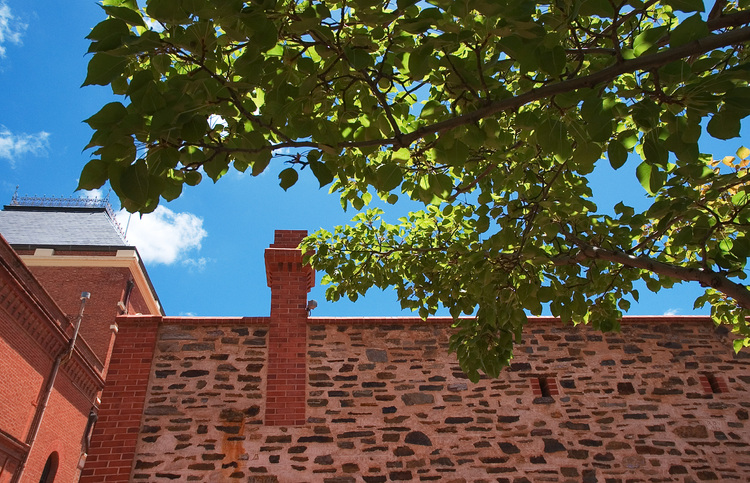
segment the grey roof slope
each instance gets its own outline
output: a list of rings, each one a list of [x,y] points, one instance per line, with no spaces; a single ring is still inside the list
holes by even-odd
[[[6,206],[0,213],[0,233],[12,246],[47,247],[84,247],[113,248],[130,247],[104,209],[100,208],[54,208],[19,206]]]

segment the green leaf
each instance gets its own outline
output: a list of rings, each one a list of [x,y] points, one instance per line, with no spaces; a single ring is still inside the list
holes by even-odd
[[[627,150],[620,142],[616,140],[612,140],[609,144],[608,149],[608,157],[611,167],[616,170],[623,166],[627,160],[628,154]]]
[[[344,52],[351,65],[353,69],[358,70],[363,70],[367,68],[372,66],[372,59],[368,53],[368,52],[362,49],[354,48],[348,46],[344,48]]]
[[[428,45],[424,45],[412,51],[408,59],[408,69],[413,79],[422,79],[431,71],[429,62],[428,60],[433,53],[433,49]]]
[[[644,161],[637,167],[636,174],[639,181],[646,191],[651,195],[653,195],[663,187],[666,180],[666,173],[662,172],[655,166],[653,166],[646,161]]]
[[[271,155],[270,151],[262,151],[254,156],[254,160],[252,164],[252,176],[259,176],[266,168],[269,164],[271,159]]]
[[[740,117],[725,109],[723,109],[712,116],[706,127],[707,132],[714,138],[726,140],[736,137],[739,137],[741,126]]]
[[[602,148],[597,143],[589,142],[580,142],[573,153],[573,158],[577,167],[577,171],[582,174],[587,174],[592,172],[596,162],[601,158],[602,152]]]
[[[422,204],[392,225],[380,219],[377,209],[358,213],[351,225],[313,236],[309,247],[325,256],[311,258],[330,286],[326,294],[333,299],[362,297],[370,287],[395,286],[401,305],[428,316],[443,305],[454,318],[466,313],[477,317],[455,320],[458,335],[449,342],[469,378],[498,374],[510,359],[529,313],[549,312],[566,320],[616,329],[620,312],[638,300],[636,281],[655,291],[668,288],[675,281],[654,270],[626,269],[613,278],[613,267],[572,256],[565,264],[550,263],[571,249],[560,222],[582,239],[681,268],[707,263],[741,281],[746,279],[750,240],[741,228],[750,223],[746,160],[717,168],[711,156],[700,154],[704,131],[723,140],[737,135],[750,110],[750,73],[744,49],[720,44],[708,53],[672,60],[657,54],[648,63],[627,61],[724,38],[709,31],[700,0],[625,1],[567,0],[562,2],[417,0],[340,2],[257,0],[144,0],[140,11],[135,0],[101,0],[109,17],[90,32],[91,52],[86,84],[108,84],[118,98],[85,121],[96,131],[91,139],[92,159],[82,170],[79,187],[95,188],[108,180],[127,210],[154,211],[160,199],[175,199],[185,186],[197,185],[205,174],[217,182],[231,166],[257,176],[290,156],[281,146],[298,146],[291,153],[307,158],[308,171],[296,164],[279,167],[279,183],[286,190],[303,176],[313,176],[340,196],[341,206],[364,210],[377,192],[386,206],[406,197]],[[605,149],[611,168],[622,169],[633,153],[642,157],[634,172],[652,203],[623,198],[610,215],[595,207],[592,175]],[[716,319],[734,324],[741,336],[750,334],[744,312],[738,312],[731,296],[709,288],[704,299]],[[374,259],[370,254],[383,247],[409,247]],[[746,8],[745,1],[725,7],[723,15]],[[212,129],[206,121],[214,113],[225,121]],[[151,15],[158,24],[144,28],[144,14]],[[626,72],[611,77],[618,58]],[[750,160],[750,150],[742,149],[737,156]],[[457,185],[468,191],[454,199]],[[718,159],[733,153],[711,153]]]
[[[204,115],[197,115],[192,117],[189,121],[182,125],[180,132],[181,138],[187,142],[192,143],[198,143],[203,140],[204,137],[209,130],[209,126]]]
[[[280,181],[280,185],[285,191],[296,183],[298,179],[298,174],[296,170],[292,168],[287,168],[280,172],[279,177]]]
[[[567,61],[565,49],[559,45],[555,45],[552,49],[538,47],[536,54],[539,60],[539,64],[543,71],[544,71],[551,75],[556,76],[562,74],[564,71]]]
[[[211,159],[203,164],[203,168],[206,173],[215,183],[228,172],[229,164],[229,160],[225,152],[215,156]]]
[[[696,14],[680,22],[678,26],[670,32],[670,46],[675,47],[683,45],[706,36],[710,33],[700,14]]]
[[[645,138],[643,145],[643,151],[645,158],[651,165],[658,166],[665,168],[667,167],[669,156],[668,152],[663,142],[648,134]]]
[[[146,25],[141,15],[136,8],[134,9],[122,6],[102,6],[106,13],[111,16],[122,20],[133,26],[140,26],[145,27]]]
[[[375,185],[379,191],[388,192],[394,189],[400,185],[403,179],[401,169],[397,164],[389,163],[380,166],[376,172],[376,183]]]
[[[438,174],[430,174],[429,177],[430,188],[433,194],[439,198],[445,200],[451,195],[453,188],[453,180],[448,176],[439,172]]]
[[[93,129],[103,129],[119,122],[127,115],[127,109],[119,102],[111,102],[102,107],[100,111],[84,121]]]
[[[201,173],[197,171],[192,170],[185,172],[184,177],[185,184],[191,186],[195,186],[199,184],[202,179]]]
[[[245,25],[251,32],[250,37],[260,52],[265,52],[275,47],[278,40],[278,30],[272,21],[267,17],[259,12],[251,15],[243,17],[242,20]]]
[[[98,52],[93,56],[88,65],[88,72],[85,80],[82,86],[93,85],[106,85],[112,82],[114,79],[122,74],[128,64],[128,59],[125,57],[116,56],[101,52]]]
[[[98,159],[93,159],[85,165],[81,173],[78,186],[75,190],[90,190],[97,189],[104,185],[108,178],[108,164]]]
[[[477,218],[475,228],[476,232],[481,234],[482,233],[486,232],[489,228],[490,222],[489,217],[482,215]]]
[[[179,161],[179,151],[173,147],[166,146],[164,147],[150,150],[147,156],[147,162],[149,170],[149,173],[159,176],[167,174],[168,170],[173,169],[176,167]]]
[[[555,119],[548,119],[541,123],[536,132],[536,140],[540,147],[547,153],[551,155],[557,155],[562,159],[566,159],[570,156],[571,150],[571,144],[568,138],[568,133],[567,128],[563,122]]]
[[[109,50],[119,47],[123,44],[123,39],[129,35],[129,29],[127,24],[122,20],[114,18],[108,18],[95,26],[86,38],[95,41],[91,43],[88,53]]]
[[[661,27],[648,28],[635,37],[633,44],[633,50],[636,57],[641,56],[656,46],[661,39],[665,36],[668,31],[668,26],[659,26]]]
[[[148,0],[146,8],[146,14],[153,19],[166,22],[182,22],[188,20],[188,16],[182,6],[182,2],[173,0]]]
[[[147,203],[149,191],[149,175],[146,163],[142,160],[138,160],[136,163],[125,168],[120,178],[120,186],[124,196],[130,200],[139,208]]]
[[[183,185],[180,181],[179,183],[167,182],[164,186],[161,195],[166,201],[172,201],[176,199],[181,195]]]
[[[313,173],[317,179],[319,183],[321,188],[327,185],[332,182],[334,177],[333,175],[326,165],[326,164],[319,161],[313,160],[309,160],[310,166]]]

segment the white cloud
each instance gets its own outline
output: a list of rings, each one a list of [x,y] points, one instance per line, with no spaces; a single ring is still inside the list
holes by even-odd
[[[104,195],[102,190],[100,189],[94,189],[92,190],[82,190],[81,189],[79,198],[98,199],[104,199]]]
[[[669,309],[662,314],[665,316],[673,316],[678,314],[680,310],[681,309],[675,308],[671,308]]]
[[[182,260],[182,265],[187,267],[190,272],[202,272],[206,266],[211,260],[202,256],[201,258],[195,259],[190,258]]]
[[[5,158],[9,160],[11,167],[15,167],[15,163],[18,157],[28,154],[38,156],[42,156],[46,155],[49,147],[49,139],[50,133],[43,131],[33,134],[28,134],[24,133],[18,134],[14,134],[4,126],[0,124],[0,158]]]
[[[176,213],[163,206],[158,206],[154,212],[141,216],[137,214],[130,215],[124,209],[117,213],[117,220],[123,227],[127,227],[126,235],[129,242],[136,246],[144,262],[151,263],[172,264],[180,260],[191,266],[186,257],[187,252],[200,249],[203,238],[207,236],[207,232],[203,228],[203,220],[192,213]],[[200,262],[193,261],[192,265],[200,267]]]
[[[21,22],[15,17],[11,13],[10,7],[6,4],[4,0],[0,0],[0,57],[4,57],[6,50],[2,44],[6,42],[17,44],[21,44],[21,34],[26,29],[27,25]]]

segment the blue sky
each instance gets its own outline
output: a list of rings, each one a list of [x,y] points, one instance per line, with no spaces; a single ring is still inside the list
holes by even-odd
[[[277,174],[284,166],[276,164],[258,178],[231,172],[216,185],[206,179],[195,189],[186,189],[181,197],[145,219],[131,218],[127,237],[137,245],[168,315],[256,316],[268,314],[270,293],[266,285],[263,251],[273,240],[274,229],[304,229],[311,231],[347,222],[354,214],[342,212],[337,195],[329,195],[312,176],[301,176],[300,182],[285,193],[278,185]],[[0,203],[9,204],[17,185],[19,195],[73,196],[81,168],[89,159],[88,152],[81,152],[93,132],[83,121],[113,99],[108,87],[79,87],[86,75],[88,41],[84,37],[105,15],[94,1],[0,0]],[[634,161],[613,173],[604,160],[593,181],[597,203],[604,209],[625,198],[632,204],[648,201],[636,179]],[[310,296],[320,304],[312,315],[404,315],[393,293],[370,293],[355,304],[349,302],[325,303],[324,288],[317,284]],[[629,314],[693,314],[693,300],[701,291],[694,285],[654,294],[641,291],[641,303],[633,306]],[[720,157],[734,153],[742,143],[739,139],[702,147]],[[119,208],[115,195],[111,199],[115,209]],[[124,229],[129,217],[120,217]]]

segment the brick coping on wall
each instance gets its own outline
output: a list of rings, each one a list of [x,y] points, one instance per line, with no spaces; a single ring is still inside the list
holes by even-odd
[[[393,317],[308,317],[308,325],[322,324],[361,325],[406,324],[410,325],[425,324],[448,325],[455,323],[452,317],[431,317],[427,319],[422,319],[418,317],[395,316]],[[621,318],[621,323],[627,324],[660,323],[713,323],[709,316],[696,315],[698,316],[625,316]],[[550,324],[561,323],[559,318],[550,316],[528,317],[528,324],[537,324],[541,323]],[[471,319],[471,317],[465,317],[464,319]]]
[[[235,325],[268,325],[270,317],[259,316],[251,317],[231,317],[173,316],[145,315],[123,315],[117,317],[118,321],[126,320],[132,323],[139,321],[148,321],[159,319],[161,324],[170,325],[186,324],[201,325],[214,325],[218,324]],[[453,324],[454,320],[450,317],[431,317],[425,320],[419,317],[399,316],[386,317],[368,316],[364,317],[352,316],[330,317],[307,317],[308,325],[332,324],[349,325],[378,325],[403,324],[412,325],[425,324],[448,325]],[[621,324],[666,323],[713,323],[710,316],[696,315],[687,316],[675,315],[673,316],[625,316],[620,319]],[[548,316],[528,317],[529,324],[537,324],[542,323],[549,324],[560,323],[559,318]]]
[[[208,325],[268,325],[269,321],[269,317],[216,317],[186,316],[171,316],[149,315],[122,315],[117,317],[118,324],[124,321],[127,323],[151,323],[156,322],[162,325],[178,325],[183,324],[207,326]]]

